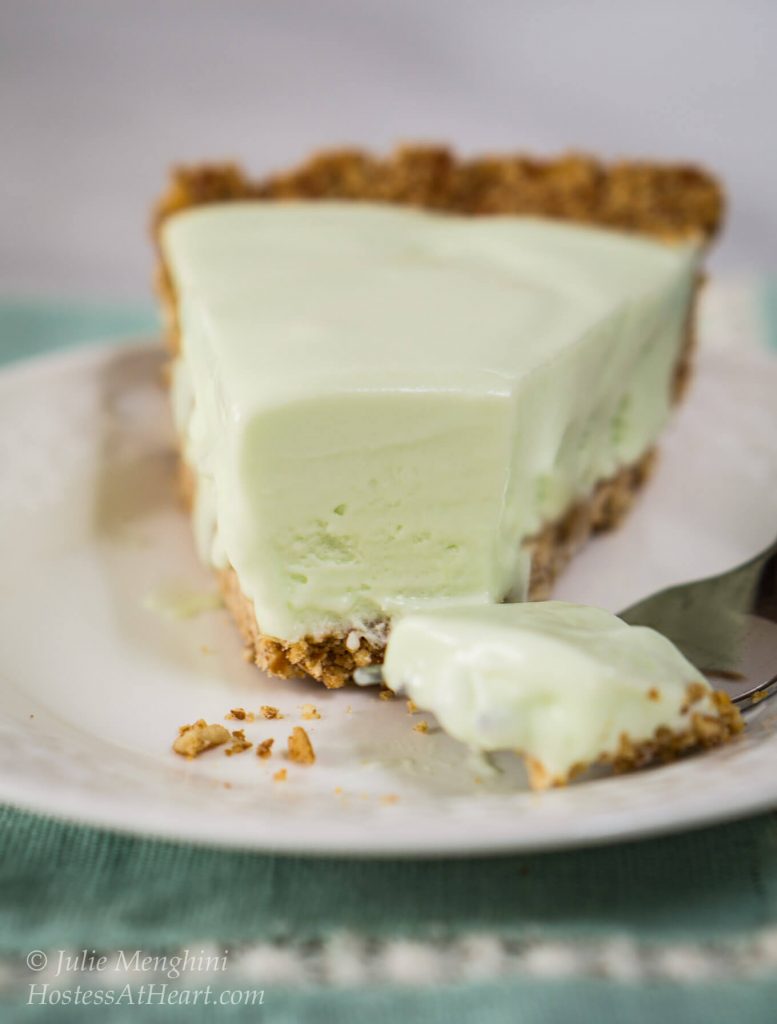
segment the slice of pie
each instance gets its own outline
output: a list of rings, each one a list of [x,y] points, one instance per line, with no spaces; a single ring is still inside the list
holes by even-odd
[[[616,526],[649,472],[656,440],[687,379],[693,332],[692,311],[704,250],[718,228],[724,201],[715,180],[693,168],[629,163],[608,166],[581,156],[543,162],[514,156],[459,162],[443,149],[404,149],[386,161],[349,151],[323,155],[290,174],[254,182],[232,165],[177,171],[156,212],[155,229],[161,264],[159,280],[172,354],[171,387],[185,485],[201,557],[217,571],[225,597],[258,665],[282,677],[304,673],[338,687],[359,667],[381,659],[391,618],[406,611],[546,596],[556,574],[592,532]]]

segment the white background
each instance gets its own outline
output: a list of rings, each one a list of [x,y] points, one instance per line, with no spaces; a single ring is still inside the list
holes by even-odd
[[[145,299],[149,292],[148,209],[171,163],[235,156],[257,173],[298,160],[317,147],[354,142],[384,149],[399,140],[449,141],[462,151],[522,149],[552,152],[575,147],[605,154],[687,158],[707,164],[727,180],[732,206],[728,232],[716,256],[717,267],[739,272],[774,270],[777,220],[777,3],[772,0],[479,0],[153,0],[0,0],[0,293],[47,293]]]

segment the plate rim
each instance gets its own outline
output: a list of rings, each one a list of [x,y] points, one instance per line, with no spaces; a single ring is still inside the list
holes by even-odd
[[[436,839],[411,845],[388,842],[382,832],[380,839],[355,848],[351,839],[342,837],[323,841],[319,835],[314,846],[297,834],[260,843],[234,832],[215,835],[206,834],[189,827],[166,828],[161,818],[154,827],[144,827],[108,813],[71,813],[53,807],[45,801],[11,795],[0,784],[0,802],[17,811],[35,815],[64,826],[90,828],[136,839],[195,846],[203,849],[301,857],[308,859],[338,857],[349,861],[386,859],[411,860],[459,859],[549,853],[600,848],[625,843],[636,843],[672,835],[680,835],[761,815],[774,810],[777,805],[777,787],[746,802],[728,805],[722,809],[710,806],[679,821],[675,818],[660,818],[635,826],[533,839],[506,834],[481,843],[476,840],[458,838],[455,847]]]

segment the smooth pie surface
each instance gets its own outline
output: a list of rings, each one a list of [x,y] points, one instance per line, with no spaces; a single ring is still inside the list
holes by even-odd
[[[368,203],[267,203],[255,201],[203,207],[172,216],[163,228],[163,245],[178,295],[183,339],[173,385],[178,426],[197,484],[195,522],[201,556],[215,566],[233,565],[264,633],[286,639],[368,629],[402,610],[448,604],[485,604],[522,594],[526,583],[521,541],[618,468],[638,458],[653,443],[668,415],[670,386],[695,278],[696,252],[618,233],[524,217],[465,218]]]

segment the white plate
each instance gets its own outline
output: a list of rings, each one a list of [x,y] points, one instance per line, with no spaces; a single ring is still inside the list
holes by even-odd
[[[243,661],[236,631],[221,608],[181,622],[147,610],[143,600],[161,586],[180,584],[211,592],[212,580],[195,560],[188,525],[175,496],[171,432],[156,345],[140,342],[120,348],[85,349],[16,366],[0,374],[0,535],[3,539],[0,584],[0,799],[32,810],[113,828],[210,844],[314,853],[428,855],[552,848],[634,837],[734,817],[777,804],[777,702],[767,702],[750,718],[746,738],[724,749],[632,776],[598,780],[539,795],[529,793],[517,757],[504,757],[502,775],[481,780],[460,745],[439,733],[419,734],[402,701],[385,702],[354,688],[329,693],[312,682],[271,680]],[[622,530],[592,543],[565,575],[556,595],[617,609],[664,585],[728,568],[773,540],[777,518],[777,360],[704,354],[691,395],[667,434],[657,477]],[[274,736],[276,754],[265,762],[250,752],[230,758],[217,749],[190,763],[169,750],[179,724],[202,717],[219,722],[231,707],[257,708],[276,704],[286,718],[246,725],[250,740]],[[322,719],[305,723],[318,753],[314,767],[286,764],[281,752],[305,701],[317,705]],[[285,765],[289,778],[275,782],[271,775]]]

